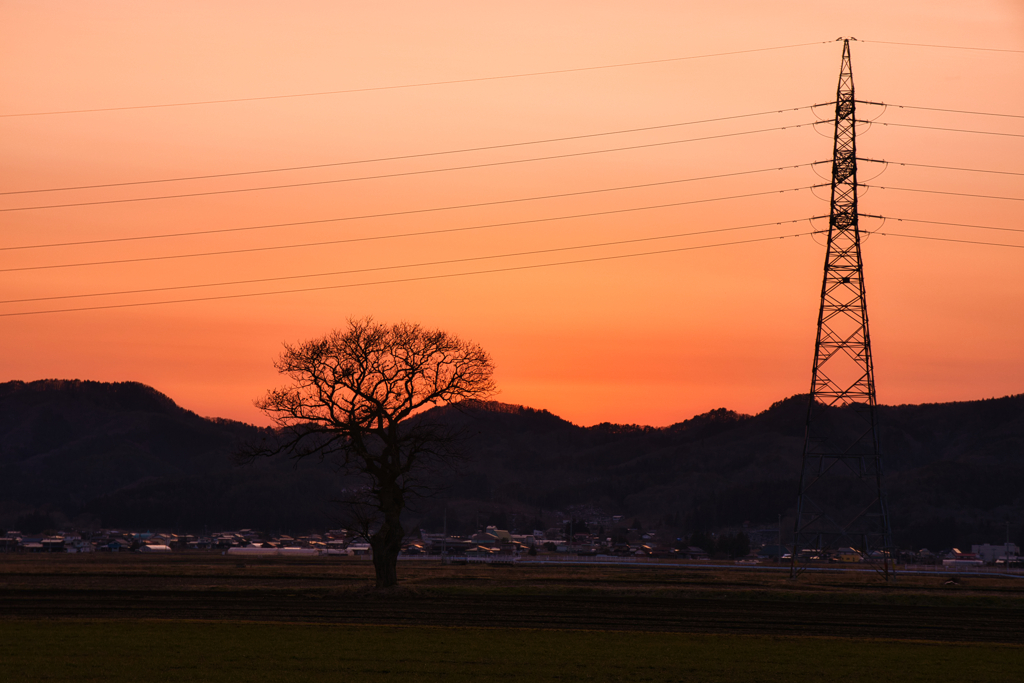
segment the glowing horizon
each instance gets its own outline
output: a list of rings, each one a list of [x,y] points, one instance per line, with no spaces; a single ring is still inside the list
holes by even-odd
[[[390,216],[180,237],[0,252],[0,269],[335,242],[316,246],[106,265],[0,272],[3,301],[327,273],[647,239],[629,244],[314,278],[103,297],[0,304],[0,313],[329,286],[360,286],[233,299],[2,318],[0,381],[54,378],[143,382],[196,413],[264,424],[251,400],[281,382],[271,366],[283,342],[317,336],[353,317],[414,321],[478,342],[493,355],[500,401],[545,409],[579,425],[607,422],[668,425],[720,407],[751,414],[808,389],[824,249],[809,236],[716,247],[710,245],[809,232],[807,222],[734,230],[741,226],[827,215],[827,188],[758,194],[828,182],[828,165],[659,185],[655,183],[806,164],[831,158],[831,128],[802,111],[524,146],[274,173],[72,191],[0,195],[0,209],[315,182],[283,189],[0,213],[0,247],[210,231],[381,214]],[[328,2],[286,9],[272,3],[61,5],[8,4],[0,28],[0,56],[14,67],[0,72],[0,114],[121,107],[343,90],[362,92],[193,106],[0,118],[0,187],[7,192],[337,163],[552,139],[806,107],[834,98],[842,45],[832,39],[851,35],[857,99],[900,105],[1023,115],[1024,54],[917,47],[890,43],[1024,50],[1024,7],[992,0],[968,7],[954,2],[867,3],[856,18],[804,1],[780,11],[749,1],[714,7],[525,4],[514,9],[465,3],[440,13],[424,7],[340,7]],[[1020,210],[1024,119],[863,105],[862,156],[894,163],[861,162],[863,213],[1000,228],[996,230],[866,219],[865,270],[879,402],[890,405],[985,398],[1024,392],[1024,288]],[[710,248],[523,270],[524,266],[691,247]],[[382,90],[364,89],[561,70],[556,74]],[[690,60],[654,61],[807,43],[801,47]],[[1002,247],[904,238],[887,233],[1016,245]],[[1014,199],[940,195],[884,188],[910,188]],[[905,165],[901,163],[1001,171],[987,174]],[[413,280],[479,269],[497,273]],[[647,61],[636,66],[578,71],[563,70]],[[417,237],[338,242],[417,232]],[[425,208],[489,204],[427,213]]]

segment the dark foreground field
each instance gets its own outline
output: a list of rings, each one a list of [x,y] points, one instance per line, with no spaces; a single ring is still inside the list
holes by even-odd
[[[1024,650],[1015,646],[724,635],[590,631],[524,630],[211,622],[32,622],[0,622],[0,665],[5,681],[354,681],[422,681],[454,683],[486,681],[709,681],[733,682],[824,681],[831,683],[874,681],[927,682],[944,681],[1019,682]]]
[[[354,680],[502,680],[776,680],[790,671],[831,680],[904,680],[932,680],[959,671],[976,681],[1024,680],[1024,579],[969,577],[949,586],[946,577],[902,577],[889,587],[870,573],[809,574],[792,583],[783,574],[750,569],[716,570],[645,567],[447,567],[417,562],[402,562],[403,586],[383,594],[370,590],[372,570],[367,562],[332,559],[236,559],[213,554],[154,556],[100,555],[0,556],[0,669],[7,680],[318,680],[352,674]]]

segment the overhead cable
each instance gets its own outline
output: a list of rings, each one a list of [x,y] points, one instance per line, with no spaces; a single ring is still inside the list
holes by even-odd
[[[455,205],[372,214],[368,214],[291,222],[185,232],[56,243],[0,247],[0,251],[73,246],[175,238],[301,226],[409,215],[530,201],[550,199],[620,190],[634,189],[664,184],[670,180],[656,183],[616,187],[593,190],[529,197],[478,203]],[[584,214],[569,217],[581,217],[635,210],[639,209],[625,209]],[[738,195],[722,199],[740,198],[788,191],[792,190],[781,190],[749,195]],[[659,208],[680,205],[677,203],[639,208]],[[825,184],[794,188],[793,190],[817,188]]]
[[[780,240],[792,237],[805,237],[814,232],[799,233],[705,245],[699,245],[636,253],[604,256],[541,264],[525,265],[456,273],[429,275],[397,279],[283,290],[244,293],[161,301],[103,305],[86,307],[28,311],[8,313],[0,313],[0,317],[8,317],[123,308],[244,298],[273,295],[341,289],[388,284],[397,284],[487,274],[518,271],[578,264],[617,260],[663,254]]]
[[[857,157],[858,161],[887,164],[899,166],[925,168],[958,171],[982,173],[1007,175],[1024,176],[1024,172],[1004,171],[999,170],[983,169],[960,167],[953,167],[938,165],[921,164],[915,163],[891,161],[876,159]]]
[[[977,47],[969,46],[959,46],[932,44],[921,44],[890,41],[868,40],[858,39],[858,42],[917,47],[964,50],[973,51],[982,51],[1002,53],[1009,53],[1024,54],[1023,50]]]
[[[740,226],[617,241],[514,253],[409,264],[297,275],[208,283],[139,289],[19,299],[1,300],[0,304],[20,303],[159,292],[203,288],[241,285],[356,274],[379,271],[452,264],[500,258],[529,255],[648,242],[773,226],[795,223],[822,217],[813,217]]]
[[[335,240],[301,244],[246,248],[209,252],[132,258],[101,261],[26,266],[0,269],[0,273],[56,269],[76,267],[95,266],[170,260],[208,256],[216,256],[328,245],[364,241],[469,230],[563,219],[620,213],[630,211],[645,210],[719,201],[795,191],[809,188],[803,187],[705,199],[691,200],[673,203],[554,218],[537,219],[462,228],[427,231],[416,233]]]
[[[954,113],[989,116],[1015,118],[1024,118],[1023,114],[1014,114],[951,109],[895,104],[880,102],[856,100],[857,103],[862,104],[910,109],[928,111],[934,111],[950,113]]]
[[[433,169],[339,179],[234,189],[132,198],[6,208],[0,210],[0,212],[9,212],[102,205],[207,196],[324,185],[446,172],[535,162],[649,148],[746,135],[804,127],[814,124],[794,124],[794,125],[686,139],[580,152],[568,153],[547,156]]]
[[[193,106],[312,97],[447,85],[522,78],[619,68],[755,53],[825,44],[832,41],[817,41],[805,43],[715,53],[591,66],[481,77],[402,84],[299,93],[167,103],[113,107],[72,109],[0,114],[1,118],[90,113]]]
[[[875,231],[870,234],[875,234],[883,236],[889,236],[934,241],[947,242],[988,246],[1024,249],[1024,245],[997,243],[969,240],[928,236],[903,234],[880,231]]]
[[[881,190],[893,190],[944,195],[991,199],[1017,201],[1024,201],[1024,198],[985,195],[932,190],[913,188],[908,188],[862,184],[858,186],[880,189]]]
[[[858,215],[864,217],[896,221],[901,222],[928,224],[955,227],[964,227],[968,228],[1001,231],[1024,233],[1024,229],[987,226],[949,222],[932,221],[889,216],[866,214],[859,213]]]
[[[899,127],[953,132],[990,135],[1024,138],[1024,134],[988,131],[929,126],[877,121],[878,125]]]
[[[502,149],[583,139],[664,129],[746,118],[811,109],[818,105],[810,105],[794,108],[767,111],[677,123],[657,125],[569,136],[500,144],[376,158],[295,166],[179,177],[85,185],[30,189],[0,192],[0,196],[49,192],[107,188],[173,182],[191,181],[271,173],[318,169],[363,164],[422,158],[445,155]]]

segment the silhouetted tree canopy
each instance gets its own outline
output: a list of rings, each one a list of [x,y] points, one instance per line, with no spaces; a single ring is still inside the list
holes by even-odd
[[[284,453],[298,460],[312,455],[332,464],[347,481],[341,502],[348,526],[364,535],[372,546],[378,588],[397,585],[396,565],[404,533],[400,516],[411,498],[430,493],[432,471],[458,460],[457,435],[450,424],[425,419],[421,412],[430,407],[486,398],[494,390],[492,361],[480,346],[440,330],[429,330],[412,323],[385,325],[366,318],[349,320],[347,328],[295,345],[288,344],[274,366],[292,381],[290,385],[272,390],[255,402],[276,424],[278,441],[251,446],[242,456],[247,459]]]

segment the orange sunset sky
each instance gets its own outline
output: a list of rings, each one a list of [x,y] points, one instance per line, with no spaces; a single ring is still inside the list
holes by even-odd
[[[888,404],[978,399],[1024,392],[1024,4],[1020,0],[815,2],[530,2],[524,3],[0,2],[0,381],[58,378],[145,382],[200,414],[263,423],[251,400],[280,381],[271,364],[282,344],[318,335],[356,315],[440,327],[482,344],[495,359],[500,400],[544,408],[582,425],[607,421],[667,425],[720,406],[753,413],[809,387],[824,247],[808,218],[827,214],[827,177],[832,148],[829,108],[806,108],[835,98],[843,36],[851,36],[857,98],[891,106],[860,106],[859,155],[893,164],[861,163],[861,182],[930,192],[869,188],[861,196],[861,210],[890,220],[863,219],[862,228],[955,242],[875,234],[863,246],[879,401]],[[101,188],[24,192],[329,164],[316,168]],[[141,306],[133,304],[313,288],[320,290]],[[144,106],[327,92],[334,94],[167,107]],[[538,268],[528,266],[647,252],[664,253]],[[461,150],[584,135],[590,137],[471,151]],[[891,220],[897,218],[1001,228],[996,230]],[[195,196],[204,193],[281,185],[292,187]],[[995,117],[906,107],[1009,114]],[[985,170],[981,172],[904,166],[898,163]],[[194,196],[128,202],[118,200],[168,195]]]

